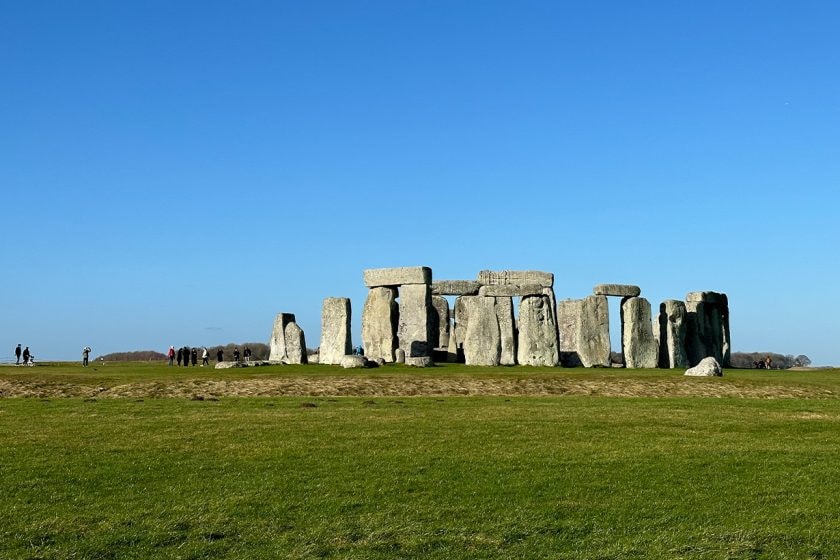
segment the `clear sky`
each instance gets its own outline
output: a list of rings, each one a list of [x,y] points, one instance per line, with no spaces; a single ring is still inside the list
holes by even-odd
[[[473,279],[481,269],[532,269],[554,271],[558,299],[585,297],[598,282],[637,283],[653,305],[700,289],[726,292],[730,299],[733,350],[807,354],[817,364],[840,364],[837,287],[840,183],[840,4],[833,2],[454,2],[448,1],[300,2],[45,2],[3,2],[0,23],[0,189],[3,201],[0,360],[22,342],[40,359],[79,359],[84,344],[94,353],[268,340],[276,312],[294,312],[311,348],[319,345],[321,301],[326,296],[352,297],[355,345],[359,343],[364,268],[429,265],[437,279]]]

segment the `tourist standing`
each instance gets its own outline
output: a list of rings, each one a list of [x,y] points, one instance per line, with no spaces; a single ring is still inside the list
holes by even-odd
[[[28,346],[26,347],[25,347],[22,353],[23,363],[25,365],[31,365],[30,361],[31,357],[31,354]]]
[[[240,359],[240,353],[237,346],[235,348],[233,352],[233,357],[234,361],[238,363]]]
[[[203,367],[209,363],[209,355],[208,350],[205,345],[204,347],[203,345],[202,354],[202,367]]]
[[[18,344],[15,350],[16,361],[16,365],[19,365],[20,363],[21,356],[22,352],[21,348],[21,344]]]
[[[177,363],[178,367],[180,367],[182,362],[183,356],[183,348],[179,348],[177,351]]]
[[[244,361],[247,363],[251,362],[250,361],[251,353],[251,349],[247,346],[244,349],[243,353]]]
[[[222,348],[219,348],[217,351],[217,362],[222,362],[224,357]]]
[[[173,362],[175,357],[175,353],[174,346],[170,346],[170,347],[167,354],[169,363],[168,364],[170,367],[173,366]]]
[[[89,355],[92,349],[88,346],[84,346],[82,353],[83,359],[82,358],[83,367],[87,367],[89,359]]]
[[[190,351],[191,365],[194,366],[197,364],[197,350],[194,346]]]

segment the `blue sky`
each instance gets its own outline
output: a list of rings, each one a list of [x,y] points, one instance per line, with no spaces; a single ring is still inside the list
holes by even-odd
[[[321,299],[332,296],[351,297],[358,345],[364,268],[426,265],[437,279],[475,278],[481,269],[537,269],[555,272],[557,298],[584,297],[599,282],[637,283],[653,305],[698,289],[729,293],[734,350],[808,354],[816,364],[840,364],[837,288],[839,227],[836,219],[840,170],[839,6],[835,3],[719,2],[69,2],[3,2],[0,35],[3,68],[0,92],[0,186],[5,204],[0,248],[6,260],[0,358],[22,342],[40,359],[77,359],[84,344],[95,353],[246,341],[267,341],[276,312],[295,312],[310,347],[319,345]]]

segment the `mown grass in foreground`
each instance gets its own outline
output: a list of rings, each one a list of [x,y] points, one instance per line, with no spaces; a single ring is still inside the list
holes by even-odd
[[[0,400],[0,558],[600,558],[840,558],[840,502],[836,488],[840,442],[840,400],[820,400],[458,397],[385,399],[223,399],[219,401],[28,399]]]

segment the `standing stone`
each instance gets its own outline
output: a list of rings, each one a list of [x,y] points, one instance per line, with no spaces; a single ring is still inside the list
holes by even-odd
[[[592,295],[581,300],[581,310],[578,324],[577,347],[578,355],[584,367],[610,367],[609,309],[606,296]]]
[[[713,357],[726,368],[730,365],[731,343],[730,336],[728,298],[726,294],[714,292],[692,292],[686,295],[687,325],[686,350],[690,365],[697,365],[704,357]]]
[[[500,332],[500,357],[499,361],[500,365],[516,365],[516,329],[512,298],[506,297],[495,297],[495,311]]]
[[[450,335],[450,314],[448,301],[445,297],[432,295],[432,326],[431,331],[432,341],[432,348],[448,348]]]
[[[454,335],[457,349],[463,349],[466,336],[466,331],[469,320],[470,309],[478,296],[461,296],[456,299],[454,307]]]
[[[565,367],[580,367],[582,364],[578,351],[579,325],[582,313],[583,305],[583,300],[576,300],[569,299],[558,302],[557,307],[558,339],[561,364]]]
[[[398,335],[399,347],[405,351],[406,357],[430,356],[432,351],[431,340],[431,317],[432,311],[431,290],[428,284],[401,285],[399,292],[399,312]]]
[[[688,367],[688,359],[686,354],[685,345],[687,326],[686,321],[687,315],[686,306],[682,301],[674,300],[666,300],[660,306],[658,322],[659,368],[683,368]]]
[[[400,364],[404,364],[406,361],[406,355],[405,351],[401,348],[397,348],[395,351],[395,359],[396,363]]]
[[[521,365],[542,366],[557,366],[559,362],[559,354],[557,336],[557,329],[550,296],[544,295],[521,298],[518,330],[517,363]]]
[[[343,356],[352,354],[351,330],[350,326],[351,320],[350,298],[324,298],[322,310],[322,325],[320,349],[320,364],[340,364]]]
[[[432,283],[432,270],[428,267],[404,267],[398,268],[368,269],[364,271],[364,281],[366,286],[370,288],[377,287],[393,287],[410,284],[426,284],[428,285]]]
[[[458,346],[456,342],[456,338],[453,330],[450,335],[446,358],[446,363],[458,363],[459,360],[458,355]]]
[[[289,322],[285,328],[286,352],[286,357],[281,361],[288,364],[307,364],[308,360],[304,332],[295,322]]]
[[[285,330],[287,324],[295,322],[295,315],[290,313],[278,313],[274,322],[270,344],[269,362],[282,363],[287,357],[287,346]]]
[[[658,348],[654,337],[651,319],[651,308],[649,303],[645,298],[637,297],[623,298],[621,306],[622,330],[622,350],[627,368],[655,368],[658,361]]]
[[[362,313],[362,340],[365,356],[372,360],[381,359],[388,363],[396,361],[394,352],[397,347],[397,330],[399,315],[399,307],[397,301],[397,292],[396,288],[380,287],[370,288]]]
[[[495,299],[478,296],[464,296],[472,300],[466,303],[469,307],[469,319],[466,329],[463,347],[466,365],[498,366],[500,362],[501,350],[501,336],[495,306]]]
[[[479,272],[478,278],[478,282],[484,286],[499,285],[537,285],[548,288],[553,287],[554,279],[554,274],[549,272],[537,271],[494,271],[484,270]]]

